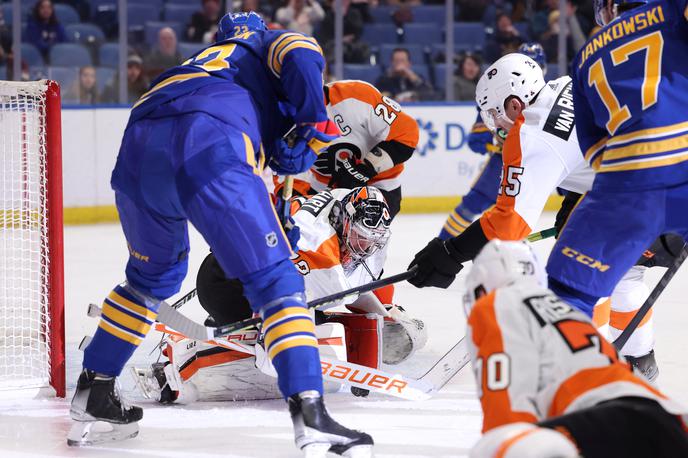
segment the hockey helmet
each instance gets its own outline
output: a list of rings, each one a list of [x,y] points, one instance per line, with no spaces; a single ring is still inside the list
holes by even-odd
[[[597,24],[602,27],[609,23],[604,18],[603,13],[607,8],[610,2],[612,2],[616,5],[627,5],[632,8],[632,7],[642,5],[648,3],[648,0],[593,0],[593,4],[595,15],[595,19]]]
[[[536,42],[527,42],[520,45],[518,52],[527,56],[534,60],[543,70],[543,75],[546,75],[547,71],[547,61],[546,54],[543,47],[540,43]]]
[[[476,90],[476,101],[481,112],[481,117],[486,126],[493,132],[497,130],[496,119],[501,118],[506,119],[505,106],[507,99],[513,96],[518,98],[522,102],[527,105],[533,101],[545,85],[543,70],[532,58],[520,53],[511,53],[500,58],[485,71],[478,82]]]
[[[333,214],[336,219],[334,225],[339,235],[344,251],[343,255],[350,257],[352,261],[362,261],[380,249],[384,248],[390,236],[391,215],[381,190],[371,186],[353,188],[338,204]]]
[[[465,286],[466,290],[464,297],[464,306],[467,316],[475,301],[480,297],[496,289],[521,281],[528,281],[541,286],[547,286],[546,276],[530,244],[525,241],[503,241],[496,239],[489,242],[474,259],[472,267],[466,278]]]
[[[252,12],[228,13],[222,17],[218,26],[217,37],[217,41],[224,41],[238,34],[256,31],[267,31],[267,26],[259,14]]]

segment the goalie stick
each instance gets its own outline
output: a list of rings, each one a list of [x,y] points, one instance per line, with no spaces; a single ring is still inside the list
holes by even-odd
[[[671,280],[680,268],[688,255],[688,244],[685,244],[671,266],[663,275],[650,294],[626,327],[619,336],[613,343],[617,350],[621,351],[635,330],[657,300]]]
[[[360,388],[378,393],[408,400],[423,400],[428,399],[441,387],[436,387],[426,376],[416,379],[396,373],[391,373],[380,369],[376,369],[341,360],[320,356],[323,379],[337,383]],[[208,344],[240,352],[249,355],[256,356],[256,346],[233,341],[229,335],[230,339],[210,339],[203,341]],[[174,330],[168,329],[165,325],[157,324],[156,330],[169,334],[183,337],[187,336]],[[270,371],[265,373],[272,376],[276,375]]]

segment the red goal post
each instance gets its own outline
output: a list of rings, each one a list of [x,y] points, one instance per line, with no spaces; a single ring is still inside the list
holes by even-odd
[[[52,385],[58,397],[65,397],[65,359],[63,225],[60,87],[55,81],[42,80],[31,82],[16,82],[0,81],[0,147],[3,151],[0,166],[0,390],[8,392],[12,396],[18,390],[33,392]]]

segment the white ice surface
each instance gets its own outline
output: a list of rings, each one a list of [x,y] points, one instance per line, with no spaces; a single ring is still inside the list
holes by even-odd
[[[301,456],[293,445],[290,419],[282,401],[271,401],[199,404],[185,407],[161,407],[149,402],[142,403],[145,409],[140,435],[136,439],[105,446],[77,449],[67,447],[65,438],[70,425],[67,401],[50,399],[30,400],[0,400],[0,457],[72,456],[77,457],[294,457]],[[470,370],[466,368],[433,399],[422,402],[412,402],[372,395],[364,400],[345,393],[329,395],[327,401],[330,412],[343,424],[367,431],[375,437],[377,457],[463,457],[480,435],[481,415]],[[68,398],[72,394],[82,357],[75,347],[83,336],[94,332],[98,321],[85,317],[86,305],[90,302],[99,303],[114,285],[122,280],[127,251],[121,231],[116,224],[68,228],[65,233],[66,263],[66,313],[68,352]],[[428,345],[400,370],[410,375],[420,375],[442,354],[463,335],[465,323],[461,306],[462,277],[448,290],[430,289],[418,290],[407,284],[397,285],[397,302],[426,322],[430,333]],[[688,405],[684,378],[688,372],[686,348],[688,268],[675,277],[656,307],[657,355],[660,366],[660,388]],[[444,219],[443,215],[402,215],[395,219],[386,273],[391,274],[404,270],[414,253],[436,234]],[[197,233],[191,232],[190,274],[182,287],[182,293],[192,289],[196,271],[207,251],[205,243]],[[157,341],[157,333],[152,332],[130,362],[141,365],[151,362],[148,353]],[[204,317],[197,303],[191,302],[182,310],[199,321]],[[545,260],[553,241],[540,241],[535,246]],[[654,268],[648,276],[651,288],[664,271]],[[122,381],[126,392],[132,389],[132,380],[125,374]],[[554,217],[546,214],[539,228],[549,227]]]

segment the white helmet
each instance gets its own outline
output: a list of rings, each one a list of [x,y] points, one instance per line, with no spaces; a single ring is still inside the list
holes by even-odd
[[[474,259],[472,267],[465,280],[466,291],[464,298],[464,308],[468,315],[475,301],[483,295],[489,293],[497,288],[503,287],[519,281],[528,281],[540,286],[546,286],[546,275],[529,243],[525,241],[503,241],[496,239],[489,242]]]
[[[520,53],[511,53],[500,58],[485,71],[478,82],[476,90],[476,101],[481,112],[482,120],[489,129],[493,131],[497,129],[495,119],[499,117],[506,118],[504,106],[507,99],[511,96],[516,96],[526,105],[530,104],[536,96],[545,85],[545,81],[542,69],[532,58]]]

